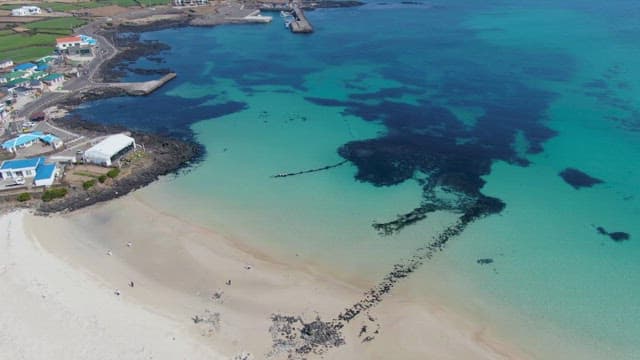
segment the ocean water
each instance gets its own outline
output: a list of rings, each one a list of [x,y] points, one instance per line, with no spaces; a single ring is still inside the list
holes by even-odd
[[[208,150],[203,161],[184,175],[167,178],[139,192],[144,199],[163,210],[213,228],[231,238],[279,260],[332,272],[336,277],[371,285],[451,224],[477,204],[485,216],[470,223],[462,233],[395,290],[406,295],[444,300],[452,307],[487,324],[491,331],[509,339],[534,358],[589,358],[632,359],[640,357],[640,246],[639,203],[640,107],[640,26],[636,22],[640,4],[630,1],[489,1],[481,2],[456,0],[406,3],[372,1],[359,8],[319,10],[307,13],[317,32],[307,36],[290,35],[275,12],[273,24],[170,29],[142,34],[142,40],[166,42],[172,49],[161,53],[162,61],[140,59],[132,68],[172,68],[179,76],[155,94],[142,98],[117,98],[91,102],[75,111],[86,118],[184,137],[192,136]],[[417,208],[434,210],[425,219],[384,237],[371,224],[388,222]],[[602,181],[589,187],[566,183],[558,174],[571,167]],[[338,164],[348,162],[327,170],[283,178],[272,176]],[[610,233],[625,232],[631,238],[616,242],[597,228]]]

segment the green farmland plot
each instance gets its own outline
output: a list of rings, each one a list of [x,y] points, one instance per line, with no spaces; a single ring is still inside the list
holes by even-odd
[[[45,9],[50,8],[54,11],[59,12],[65,12],[83,9],[103,7],[113,5],[118,5],[124,7],[141,6],[146,6],[167,5],[170,0],[138,0],[140,1],[132,0],[96,0],[87,2],[69,3],[45,2],[38,4],[32,4]],[[13,3],[15,4],[6,4],[0,5],[0,9],[5,10],[10,10],[21,6],[25,4]]]
[[[2,51],[2,57],[8,59],[12,59],[16,63],[20,63],[29,61],[37,59],[52,53],[53,47],[51,46],[34,46],[23,48],[10,50],[6,51]]]
[[[36,46],[49,46],[51,51],[55,45],[55,40],[58,35],[46,34],[37,34],[33,35],[23,34],[14,34],[0,37],[0,52],[4,53],[5,51],[22,48]]]
[[[48,30],[65,30],[69,33],[72,29],[85,24],[86,21],[78,18],[72,17],[61,17],[47,20],[40,21],[29,23],[24,25],[26,28],[38,31],[44,32]]]
[[[65,17],[61,18],[55,18],[24,24],[23,26],[31,32],[18,34],[10,30],[3,30],[0,34],[0,53],[2,53],[4,58],[9,58],[17,63],[36,59],[49,54],[53,51],[55,44],[55,39],[58,37],[66,36],[72,33],[73,29],[86,23],[85,20],[72,17]]]

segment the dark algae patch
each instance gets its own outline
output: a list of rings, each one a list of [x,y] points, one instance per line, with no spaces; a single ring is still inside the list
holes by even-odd
[[[625,241],[630,240],[631,235],[625,232],[609,232],[604,228],[601,226],[597,226],[596,230],[599,234],[607,236],[612,240],[616,242],[621,242]]]
[[[521,88],[522,99],[529,98],[528,102],[497,106],[484,104],[485,113],[471,126],[467,125],[446,108],[425,101],[416,105],[384,100],[378,104],[362,103],[352,100],[343,101],[332,99],[306,98],[310,101],[320,105],[345,107],[344,114],[357,116],[368,121],[382,121],[389,131],[382,137],[348,142],[338,149],[338,153],[357,167],[356,179],[377,186],[392,186],[414,178],[415,173],[426,174],[424,178],[417,180],[423,188],[423,198],[420,206],[387,222],[373,223],[374,228],[384,235],[392,234],[406,226],[424,219],[432,212],[442,210],[464,213],[471,204],[481,204],[487,213],[501,212],[505,205],[501,200],[483,195],[480,190],[486,182],[481,178],[489,173],[492,163],[499,159],[518,166],[527,166],[529,161],[516,152],[512,145],[517,134],[522,133],[529,143],[528,154],[542,151],[542,143],[556,133],[539,123],[548,98],[547,94]]]
[[[590,176],[587,174],[577,169],[573,168],[566,168],[558,174],[567,184],[571,185],[574,189],[578,190],[584,187],[591,187],[598,184],[604,183],[604,181]]]
[[[494,261],[493,259],[489,258],[482,258],[477,260],[477,264],[482,265],[488,265],[493,263]]]

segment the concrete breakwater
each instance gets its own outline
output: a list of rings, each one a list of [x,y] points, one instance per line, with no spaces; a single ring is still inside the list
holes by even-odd
[[[313,32],[313,27],[307,19],[303,11],[298,2],[293,2],[292,7],[294,20],[289,24],[290,30],[294,33],[309,33]]]
[[[126,94],[136,96],[142,96],[147,95],[153,92],[162,86],[176,77],[176,73],[168,73],[159,79],[142,82],[133,82],[111,83],[106,83],[96,84],[95,89],[106,88],[110,88],[119,89],[125,92]]]

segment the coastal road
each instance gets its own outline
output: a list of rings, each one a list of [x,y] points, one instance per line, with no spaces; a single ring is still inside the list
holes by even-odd
[[[28,119],[30,115],[36,112],[41,111],[49,107],[54,105],[69,95],[69,93],[59,92],[47,92],[38,98],[26,104],[21,110],[17,111],[17,117],[24,117]]]
[[[22,109],[17,112],[17,115],[27,118],[33,113],[41,111],[58,103],[67,97],[84,90],[88,89],[94,85],[99,84],[94,78],[102,64],[114,57],[118,51],[114,45],[107,39],[103,36],[98,34],[100,27],[104,20],[96,20],[78,29],[76,32],[88,35],[94,37],[98,43],[94,58],[88,64],[83,67],[79,77],[70,79],[64,83],[63,87],[66,92],[47,92],[37,99],[25,105]]]

